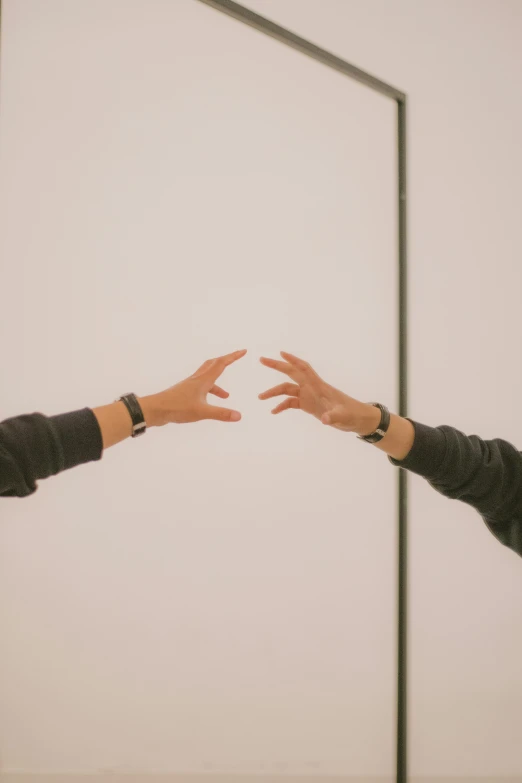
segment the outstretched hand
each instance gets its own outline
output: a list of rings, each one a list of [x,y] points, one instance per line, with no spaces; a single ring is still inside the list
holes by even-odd
[[[228,366],[241,358],[246,354],[247,350],[241,350],[216,358],[205,361],[192,375],[170,388],[146,400],[154,400],[150,406],[155,426],[160,426],[170,423],[186,423],[209,419],[227,422],[238,422],[241,418],[241,413],[224,407],[211,405],[207,401],[207,395],[211,394],[223,399],[227,399],[230,394],[215,383]]]
[[[356,429],[363,403],[345,394],[324,381],[311,366],[309,363],[289,353],[281,351],[283,361],[262,357],[260,360],[263,365],[287,375],[292,382],[285,382],[273,387],[259,395],[259,399],[264,400],[284,395],[287,397],[273,409],[271,413],[278,414],[289,409],[299,409],[314,416],[324,424],[345,431],[352,432]]]

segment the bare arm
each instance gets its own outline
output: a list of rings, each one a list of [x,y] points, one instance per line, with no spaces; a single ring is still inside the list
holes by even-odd
[[[19,416],[0,422],[0,497],[26,497],[36,491],[38,481],[87,462],[100,460],[104,450],[131,436],[132,432],[131,418],[123,402],[116,402],[94,409],[87,408],[51,417],[38,413]],[[228,365],[244,356],[247,351],[237,351],[229,355],[206,361],[194,374],[167,390],[147,397],[138,398],[148,427],[161,426],[170,423],[185,423],[208,419],[230,422],[240,421],[240,412],[207,403],[207,395],[212,394],[225,400],[229,394],[216,385],[216,381]]]
[[[383,439],[373,445],[395,459],[402,460],[407,456],[413,445],[415,437],[414,425],[407,419],[391,413],[389,429]],[[379,424],[381,415],[381,411],[374,406],[362,403],[354,431],[358,435],[365,436],[375,431]]]
[[[373,446],[388,454],[393,464],[424,477],[434,489],[446,497],[459,500],[470,505],[479,513],[490,530],[503,544],[522,556],[522,453],[512,443],[500,438],[486,440],[475,434],[468,435],[449,425],[434,427],[391,414],[389,428],[385,436]],[[286,394],[285,399],[272,410],[275,415],[293,407],[315,416],[325,425],[364,436],[377,429],[381,414],[378,408],[352,398],[324,381],[307,362],[291,354],[281,352],[284,361],[262,358],[261,363],[284,374],[290,379],[259,395],[262,400]]]
[[[276,414],[291,408],[299,409],[316,417],[324,424],[345,431],[363,435],[373,432],[379,424],[381,413],[376,407],[354,399],[324,381],[306,361],[286,352],[281,352],[284,361],[261,357],[261,364],[286,374],[292,381],[280,384],[259,395],[263,400],[287,394],[286,399],[274,408],[272,412]],[[390,426],[384,438],[374,445],[394,458],[400,460],[404,459],[412,448],[416,432],[411,422],[395,414],[391,414]]]
[[[138,398],[148,428],[162,426],[169,423],[186,423],[206,419],[234,422],[241,420],[241,413],[222,407],[209,405],[206,401],[206,396],[210,393],[225,400],[230,394],[214,383],[226,367],[244,356],[247,350],[242,350],[205,362],[193,375],[170,388],[157,394]],[[104,450],[131,436],[132,430],[131,420],[124,402],[118,401],[93,410],[101,430]]]

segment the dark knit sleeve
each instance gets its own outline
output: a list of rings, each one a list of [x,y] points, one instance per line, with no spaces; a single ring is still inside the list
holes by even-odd
[[[522,453],[512,443],[500,438],[485,440],[475,434],[468,435],[457,429],[448,425],[432,427],[408,419],[415,427],[415,440],[412,448],[404,460],[400,461],[389,456],[390,463],[405,468],[424,477],[435,490],[449,498],[456,499],[470,505],[479,513],[490,530],[503,544],[522,556]]]
[[[35,492],[37,488],[37,481],[84,463],[101,459],[103,450],[102,437],[98,422],[91,409],[87,408],[73,412],[49,417],[39,413],[29,414],[11,418],[0,423],[0,496],[10,496],[25,497]]]

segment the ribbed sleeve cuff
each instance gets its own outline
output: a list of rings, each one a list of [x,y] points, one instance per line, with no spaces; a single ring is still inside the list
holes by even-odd
[[[413,424],[415,431],[415,437],[413,447],[403,460],[398,460],[390,456],[387,457],[393,465],[407,469],[428,479],[436,477],[444,461],[447,448],[446,436],[443,430],[408,419]]]
[[[62,446],[64,458],[64,470],[68,469],[87,462],[100,460],[103,452],[102,434],[97,420],[91,408],[85,409],[49,417],[50,424],[55,430]]]

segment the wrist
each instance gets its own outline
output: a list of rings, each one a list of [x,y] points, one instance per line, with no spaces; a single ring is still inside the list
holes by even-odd
[[[143,412],[147,428],[161,426],[165,423],[162,419],[161,408],[158,399],[158,395],[150,395],[143,397],[137,397],[138,401]]]
[[[415,428],[409,419],[391,413],[388,431],[384,437],[372,445],[399,461],[404,460],[411,450],[415,439]],[[382,414],[378,407],[363,403],[358,417],[357,426],[354,432],[359,435],[365,436],[373,432],[378,428]]]
[[[378,428],[381,418],[381,410],[375,406],[369,404],[361,403],[361,407],[356,422],[356,426],[354,430],[355,434],[365,436],[373,432]]]

